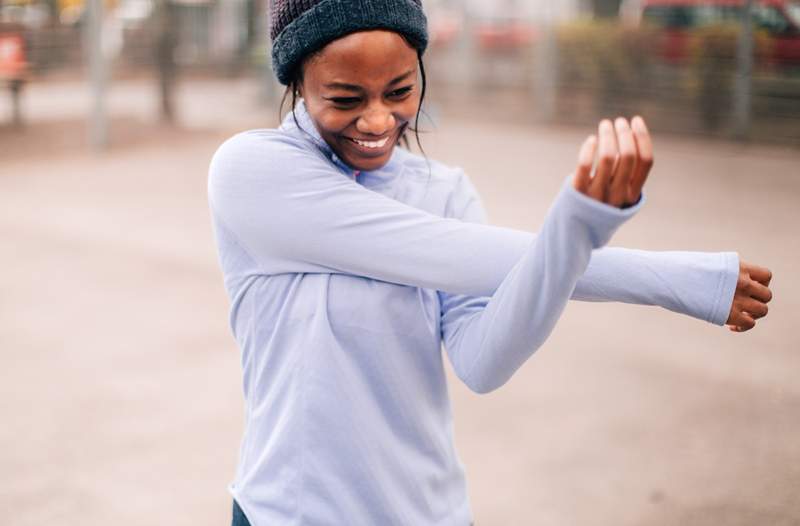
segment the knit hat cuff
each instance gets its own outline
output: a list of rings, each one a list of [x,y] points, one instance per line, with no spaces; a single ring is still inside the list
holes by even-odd
[[[294,71],[305,56],[320,49],[333,40],[355,32],[367,30],[385,29],[404,34],[420,52],[424,52],[428,42],[427,20],[421,7],[413,0],[322,0],[285,27],[274,40],[272,49],[273,67],[280,82],[286,86],[290,82]]]

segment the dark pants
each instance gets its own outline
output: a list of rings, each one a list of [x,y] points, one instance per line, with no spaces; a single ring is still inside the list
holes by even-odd
[[[232,526],[252,526],[235,500],[233,502],[233,513]]]
[[[232,526],[252,526],[235,500],[233,502],[233,509]]]

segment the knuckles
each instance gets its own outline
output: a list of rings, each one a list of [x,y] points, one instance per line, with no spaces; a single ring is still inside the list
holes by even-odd
[[[616,160],[615,155],[607,154],[608,153],[601,155],[598,162],[605,168],[612,168]]]
[[[737,289],[741,291],[746,293],[750,291],[751,287],[751,283],[750,279],[748,275],[740,275],[738,279],[737,285]]]
[[[624,151],[620,152],[620,162],[627,165],[631,165],[635,163],[636,159],[636,154],[633,150]]]

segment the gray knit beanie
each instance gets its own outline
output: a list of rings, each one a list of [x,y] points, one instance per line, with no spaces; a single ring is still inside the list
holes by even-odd
[[[291,80],[295,70],[307,55],[320,49],[333,40],[361,30],[386,29],[403,34],[416,49],[423,53],[428,44],[427,21],[421,5],[422,0],[271,0],[271,29],[273,68],[280,82],[286,86]]]

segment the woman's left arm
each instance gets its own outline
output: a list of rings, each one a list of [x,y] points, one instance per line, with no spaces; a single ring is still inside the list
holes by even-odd
[[[727,325],[733,332],[744,332],[754,327],[756,321],[767,314],[767,304],[773,298],[769,287],[772,275],[768,269],[740,260],[736,252],[654,251],[614,247],[606,247],[594,251],[584,275],[579,279],[571,299],[592,302],[618,302],[639,305],[655,306],[718,325]],[[487,224],[487,214],[476,190],[463,171],[452,193],[447,212],[448,216],[470,223]],[[487,299],[478,296],[440,292],[445,337],[458,332],[460,323],[474,314]]]
[[[584,275],[576,286],[571,298],[593,301],[613,300],[634,303],[660,305],[675,311],[688,313],[703,312],[702,318],[721,324],[725,321],[733,331],[742,332],[755,326],[755,320],[766,315],[771,293],[768,287],[771,276],[770,270],[740,262],[736,254],[725,254],[680,252],[660,253],[622,249],[596,249]],[[498,385],[497,378],[508,379],[542,342],[527,325],[536,325],[525,311],[499,317],[492,312],[493,299],[471,297],[440,292],[442,334],[446,350],[456,373],[468,386]],[[467,180],[463,178],[461,195],[466,197],[467,205],[454,215],[465,221],[485,222],[485,214],[476,193]]]

